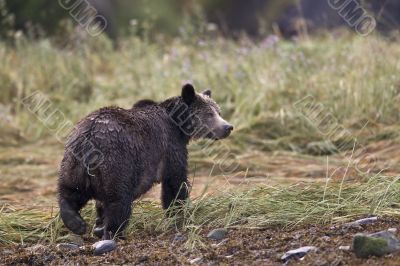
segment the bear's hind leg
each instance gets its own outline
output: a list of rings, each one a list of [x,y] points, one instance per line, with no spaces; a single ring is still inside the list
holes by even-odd
[[[115,237],[122,237],[122,233],[129,221],[131,213],[131,206],[132,200],[120,200],[110,203],[104,202],[104,232],[103,239],[112,239]]]
[[[93,232],[97,237],[101,238],[103,237],[104,229],[104,210],[103,203],[100,201],[96,200],[96,213],[97,213],[96,217],[96,221],[95,223],[96,227],[95,227]]]
[[[60,215],[63,221],[65,226],[74,233],[80,235],[85,234],[86,230],[86,223],[82,218],[79,213],[80,209],[88,202],[89,198],[85,193],[81,193],[77,190],[70,189],[62,186],[60,188],[59,202],[60,210]]]

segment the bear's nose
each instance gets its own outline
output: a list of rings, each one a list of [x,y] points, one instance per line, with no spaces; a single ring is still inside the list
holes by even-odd
[[[229,125],[231,124],[225,126],[225,130],[230,132],[231,131],[234,129],[233,125]]]

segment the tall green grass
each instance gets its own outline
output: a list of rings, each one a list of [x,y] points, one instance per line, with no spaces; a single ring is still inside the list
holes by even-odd
[[[331,114],[362,142],[391,136],[397,137],[397,127],[390,127],[399,120],[400,66],[398,62],[400,55],[400,45],[378,36],[333,38],[329,36],[295,41],[282,40],[272,47],[244,39],[237,41],[220,38],[208,39],[194,38],[190,41],[179,39],[164,41],[151,41],[132,37],[120,41],[119,49],[113,49],[110,41],[102,37],[87,40],[78,46],[59,48],[47,40],[33,41],[20,37],[12,47],[0,42],[0,103],[10,108],[14,124],[29,138],[39,138],[50,134],[20,103],[22,98],[38,90],[49,96],[55,107],[63,111],[68,119],[75,122],[91,111],[106,105],[117,105],[128,108],[137,100],[144,98],[159,100],[179,94],[182,83],[190,79],[199,90],[213,88],[214,96],[222,108],[224,116],[234,124],[236,129],[228,144],[242,152],[256,148],[263,150],[285,149],[308,153],[307,144],[324,140],[318,129],[309,124],[306,118],[293,107],[296,102],[309,94],[324,107],[324,112]],[[339,146],[340,139],[332,139],[333,145]],[[388,130],[387,134],[381,134],[383,127]]]
[[[192,200],[175,211],[177,215],[167,216],[157,203],[146,201],[140,201],[134,205],[131,221],[126,230],[128,237],[140,233],[162,233],[177,230],[186,232],[195,237],[203,228],[224,227],[250,228],[283,227],[289,227],[307,224],[341,224],[361,216],[372,215],[387,215],[400,217],[400,199],[398,178],[385,177],[376,175],[370,177],[366,183],[348,184],[343,187],[336,183],[328,183],[325,187],[317,184],[281,186],[258,186],[246,191],[240,191],[236,190],[211,197],[204,195]],[[5,206],[0,211],[0,243],[27,243],[64,241],[67,232],[59,218],[57,210],[24,209]],[[82,212],[89,225],[93,226],[95,214],[94,205],[88,205]],[[190,241],[199,238],[189,238],[189,244],[195,244]]]

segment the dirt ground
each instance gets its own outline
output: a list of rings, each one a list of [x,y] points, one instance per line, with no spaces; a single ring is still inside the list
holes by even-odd
[[[282,265],[281,257],[286,251],[303,246],[313,245],[320,249],[316,252],[307,254],[303,260],[291,260],[289,265],[400,265],[400,254],[388,255],[382,258],[359,259],[350,251],[339,250],[339,246],[351,245],[353,235],[360,232],[365,233],[370,233],[391,228],[399,228],[400,219],[395,219],[383,216],[377,223],[364,226],[358,229],[332,228],[328,226],[323,227],[316,225],[291,229],[285,228],[271,228],[262,230],[240,229],[230,229],[226,239],[219,242],[208,240],[205,236],[209,230],[203,230],[203,245],[191,252],[185,245],[185,241],[174,241],[174,233],[155,235],[137,235],[118,243],[118,248],[114,251],[102,256],[93,256],[91,246],[95,239],[85,239],[85,245],[79,250],[66,252],[58,250],[55,244],[36,247],[35,251],[30,251],[28,245],[8,246],[0,247],[0,263],[7,265],[64,265],[68,264],[83,265],[118,264],[147,265],[188,265],[192,264],[207,265]],[[200,260],[196,264],[192,261],[196,259]]]
[[[212,228],[205,229],[201,232],[203,245],[198,245],[195,250],[188,249],[186,241],[173,241],[175,232],[156,235],[135,235],[124,241],[120,241],[118,249],[109,254],[99,257],[93,256],[91,246],[97,239],[85,238],[85,244],[80,250],[67,252],[59,251],[54,244],[45,244],[32,249],[33,244],[0,246],[0,265],[61,265],[70,264],[81,265],[98,264],[179,265],[188,265],[193,259],[202,258],[197,264],[212,265],[282,265],[280,258],[286,251],[311,244],[320,248],[318,252],[307,254],[303,261],[293,261],[292,264],[312,265],[400,265],[400,255],[389,255],[383,258],[373,258],[366,260],[357,259],[351,251],[339,250],[339,246],[351,245],[351,240],[354,234],[359,232],[368,233],[395,227],[399,229],[400,218],[383,217],[375,224],[365,226],[361,229],[333,229],[328,226],[311,225],[297,228],[269,228],[264,230],[236,229],[229,229],[228,239],[220,244],[204,238]],[[62,155],[62,146],[58,143],[42,143],[38,143],[21,146],[0,147],[0,207],[6,204],[18,209],[30,208],[53,209],[56,205],[56,186],[58,165]],[[209,177],[206,171],[197,174],[193,180],[192,198],[198,196],[207,188],[207,193],[211,194],[231,189],[243,189],[259,184],[271,185],[281,183],[306,182],[325,182],[327,175],[336,178],[342,178],[347,164],[348,155],[331,156],[327,165],[326,157],[317,157],[294,154],[287,152],[276,152],[265,155],[256,154],[239,159],[245,165],[258,165],[249,171],[228,177],[220,176]],[[400,145],[385,141],[369,146],[366,150],[369,154],[375,156],[372,172],[384,169],[383,173],[390,175],[400,174]],[[159,199],[159,185],[144,196],[153,199]],[[351,166],[347,173],[347,178],[358,178]],[[382,167],[381,162],[389,163],[390,167]],[[353,158],[361,158],[362,154],[355,153]]]

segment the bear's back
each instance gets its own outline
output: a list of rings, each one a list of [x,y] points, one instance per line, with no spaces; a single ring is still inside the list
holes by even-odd
[[[89,142],[91,146],[105,153],[124,152],[132,150],[141,151],[152,148],[154,145],[158,145],[162,149],[166,147],[168,140],[169,119],[164,109],[155,104],[153,105],[148,105],[130,109],[129,110],[117,107],[108,107],[102,108],[90,114],[79,122],[72,133],[67,143],[66,148],[75,151],[84,149],[83,144]]]

